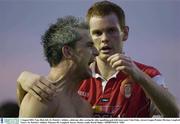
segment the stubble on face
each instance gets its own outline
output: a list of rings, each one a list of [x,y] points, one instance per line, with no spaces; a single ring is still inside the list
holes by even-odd
[[[92,75],[92,73],[89,67],[89,62],[93,60],[91,60],[92,58],[92,52],[90,47],[92,47],[89,45],[93,45],[93,43],[91,39],[90,38],[88,30],[82,29],[84,30],[78,30],[81,36],[81,40],[77,41],[76,46],[76,54],[75,52],[77,60],[76,62],[77,68],[77,70],[76,75],[77,73],[82,80],[83,80],[91,77]]]

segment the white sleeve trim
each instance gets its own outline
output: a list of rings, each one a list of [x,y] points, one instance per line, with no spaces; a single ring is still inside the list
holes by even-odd
[[[163,86],[164,88],[168,88],[167,87],[165,83],[165,79],[162,75],[158,75],[152,78],[152,80],[156,82],[159,86]],[[150,115],[155,118],[158,117],[163,117],[155,106],[154,103],[153,104],[151,100],[150,109]]]
[[[167,87],[165,83],[165,79],[162,75],[158,75],[152,78],[153,82],[154,81],[159,85],[165,87],[163,88],[167,88]]]

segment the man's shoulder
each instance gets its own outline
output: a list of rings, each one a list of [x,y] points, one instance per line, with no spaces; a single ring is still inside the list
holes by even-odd
[[[40,101],[35,97],[29,93],[27,93],[24,98],[21,104],[20,109],[20,116],[25,117],[46,117],[51,115],[48,113],[52,113],[49,111],[53,110],[53,108],[54,104],[53,106],[52,103],[44,101]]]
[[[148,65],[135,61],[134,62],[137,66],[137,67],[147,74],[151,77],[153,77],[157,75],[161,75],[161,72],[160,74],[159,70],[152,66]]]

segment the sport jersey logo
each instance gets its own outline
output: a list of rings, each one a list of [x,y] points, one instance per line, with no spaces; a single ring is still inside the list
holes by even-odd
[[[109,98],[101,98],[101,102],[109,102]]]
[[[87,92],[82,91],[78,91],[78,93],[79,95],[84,97],[88,97],[89,93]]]
[[[126,98],[130,98],[132,90],[131,84],[128,83],[124,85],[124,94]]]
[[[116,112],[120,110],[121,108],[121,106],[103,106],[95,105],[92,107],[93,111],[93,117],[115,117]]]

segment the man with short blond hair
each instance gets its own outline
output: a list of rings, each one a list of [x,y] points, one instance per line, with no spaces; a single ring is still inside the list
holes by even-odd
[[[49,73],[47,77],[41,77],[36,81],[40,83],[42,82],[44,83],[49,82],[51,85],[56,87],[56,97],[50,96],[52,101],[39,100],[30,93],[27,93],[23,98],[20,107],[19,117],[92,117],[92,112],[91,105],[85,100],[78,95],[77,91],[82,80],[86,79],[91,77],[91,71],[89,68],[89,62],[93,61],[95,56],[97,53],[96,49],[93,47],[93,43],[90,38],[88,33],[87,26],[77,18],[70,16],[67,17],[59,18],[55,24],[52,24],[42,37],[42,43],[44,51],[44,54],[51,68]],[[39,89],[34,87],[33,92]],[[49,88],[43,87],[47,90]]]

